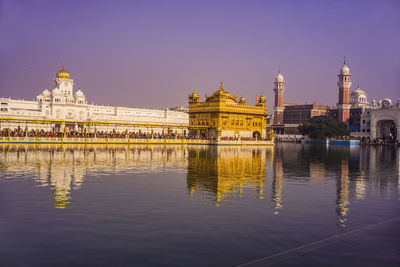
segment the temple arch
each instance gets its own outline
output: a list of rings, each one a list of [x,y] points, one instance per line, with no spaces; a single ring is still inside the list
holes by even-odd
[[[400,120],[399,116],[395,116],[387,114],[378,114],[380,115],[373,117],[375,118],[371,118],[371,136],[373,139],[378,138],[392,138],[396,140],[400,140],[400,136],[399,138],[400,132]]]

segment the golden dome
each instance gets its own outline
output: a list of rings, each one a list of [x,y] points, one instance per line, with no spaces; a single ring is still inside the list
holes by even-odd
[[[260,100],[259,99],[260,103],[265,103],[266,99],[264,95],[262,94],[261,93]]]
[[[189,95],[189,101],[192,102],[197,102],[199,98],[199,96],[200,95],[196,94],[195,89],[193,89],[193,93]]]
[[[57,72],[56,77],[59,78],[65,78],[69,79],[70,77],[70,75],[64,67],[64,64],[62,64],[62,66],[61,70]]]

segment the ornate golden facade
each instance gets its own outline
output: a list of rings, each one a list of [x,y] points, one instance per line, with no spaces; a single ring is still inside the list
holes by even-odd
[[[223,83],[221,82],[220,88],[210,96],[206,94],[204,103],[199,101],[199,95],[194,91],[189,96],[189,127],[197,130],[192,130],[191,134],[214,138],[225,137],[235,137],[248,138],[252,137],[263,138],[266,136],[266,120],[267,116],[266,103],[266,98],[262,93],[255,105],[247,105],[243,95],[238,101],[237,96],[230,95],[223,87]]]

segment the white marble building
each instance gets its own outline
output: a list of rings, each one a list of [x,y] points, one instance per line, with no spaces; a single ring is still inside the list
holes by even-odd
[[[118,124],[123,123],[170,126],[168,130],[174,130],[174,125],[181,130],[183,126],[189,126],[189,120],[188,113],[183,109],[167,109],[161,110],[153,109],[133,108],[88,104],[85,94],[79,89],[74,92],[74,82],[63,66],[61,70],[57,72],[56,77],[52,83],[52,91],[46,89],[32,101],[9,99],[11,98],[0,98],[0,118],[8,118],[49,120],[49,123],[36,123],[30,122],[22,124],[18,122],[1,121],[0,129],[10,128],[12,130],[18,127],[31,129],[36,128],[47,130],[61,131],[64,125],[69,130],[83,130],[83,124],[79,123],[80,121],[93,122],[115,122],[115,125],[98,124],[89,126],[87,130],[93,131],[95,127],[97,131],[111,131],[109,130],[123,131],[127,130],[132,131],[150,132],[149,127],[134,127]],[[166,127],[151,127],[154,133],[161,133]],[[52,120],[65,121],[64,122],[51,122]]]
[[[391,137],[400,140],[400,97],[395,105],[393,105],[391,99],[386,98],[377,102],[373,100],[369,108],[365,109],[361,116],[361,120],[360,127],[362,134],[369,137],[373,139],[378,138],[387,138]]]

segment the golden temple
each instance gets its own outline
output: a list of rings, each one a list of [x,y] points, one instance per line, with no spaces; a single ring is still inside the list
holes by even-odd
[[[210,96],[206,93],[205,101],[201,102],[198,94],[193,89],[193,93],[189,95],[189,127],[192,128],[191,135],[201,136],[214,139],[225,138],[266,138],[266,123],[267,113],[265,96],[262,93],[255,105],[250,105],[246,104],[246,99],[242,96],[238,102],[237,95],[233,96],[226,91],[223,86],[223,82],[221,82],[219,89]],[[204,128],[199,128],[200,125]]]

